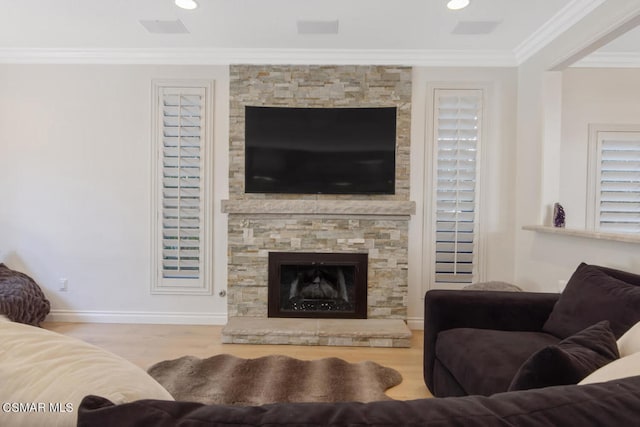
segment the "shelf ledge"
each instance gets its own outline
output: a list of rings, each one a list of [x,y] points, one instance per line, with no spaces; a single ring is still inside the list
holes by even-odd
[[[524,230],[543,233],[586,238],[601,240],[605,240],[629,243],[640,243],[640,235],[631,234],[611,233],[599,232],[587,230],[566,228],[548,226],[538,225],[529,225],[521,227]]]
[[[331,215],[358,215],[383,217],[394,216],[404,216],[408,218],[416,212],[415,201],[387,201],[365,200],[356,201],[340,200],[296,200],[262,199],[260,200],[222,200],[222,212],[229,214],[272,214],[324,216]]]

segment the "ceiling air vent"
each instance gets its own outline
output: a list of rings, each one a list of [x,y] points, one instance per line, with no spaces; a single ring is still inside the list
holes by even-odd
[[[155,34],[180,34],[189,33],[188,29],[184,25],[179,19],[177,20],[140,20],[139,22],[146,28],[148,32]]]
[[[298,34],[338,34],[338,20],[330,20],[326,21],[314,20],[315,21],[307,20],[297,20],[297,26]]]
[[[494,31],[496,27],[500,24],[500,21],[460,21],[453,30],[452,34],[472,35],[489,34]]]

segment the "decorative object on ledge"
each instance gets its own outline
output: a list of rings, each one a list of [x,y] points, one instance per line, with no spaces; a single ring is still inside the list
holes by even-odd
[[[554,227],[563,228],[565,227],[565,213],[564,209],[561,204],[556,202],[554,205],[553,215],[553,219]]]

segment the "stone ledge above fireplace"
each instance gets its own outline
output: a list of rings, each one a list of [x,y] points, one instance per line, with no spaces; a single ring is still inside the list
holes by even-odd
[[[263,214],[310,215],[345,215],[388,216],[409,216],[415,214],[416,207],[413,201],[381,201],[365,200],[357,201],[335,200],[271,200],[222,200],[222,212],[230,214]]]

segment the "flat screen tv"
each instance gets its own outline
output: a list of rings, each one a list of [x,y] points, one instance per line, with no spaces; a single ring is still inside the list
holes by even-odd
[[[245,192],[251,193],[336,194],[395,194],[395,185],[396,107],[372,108],[298,108],[245,106]]]

